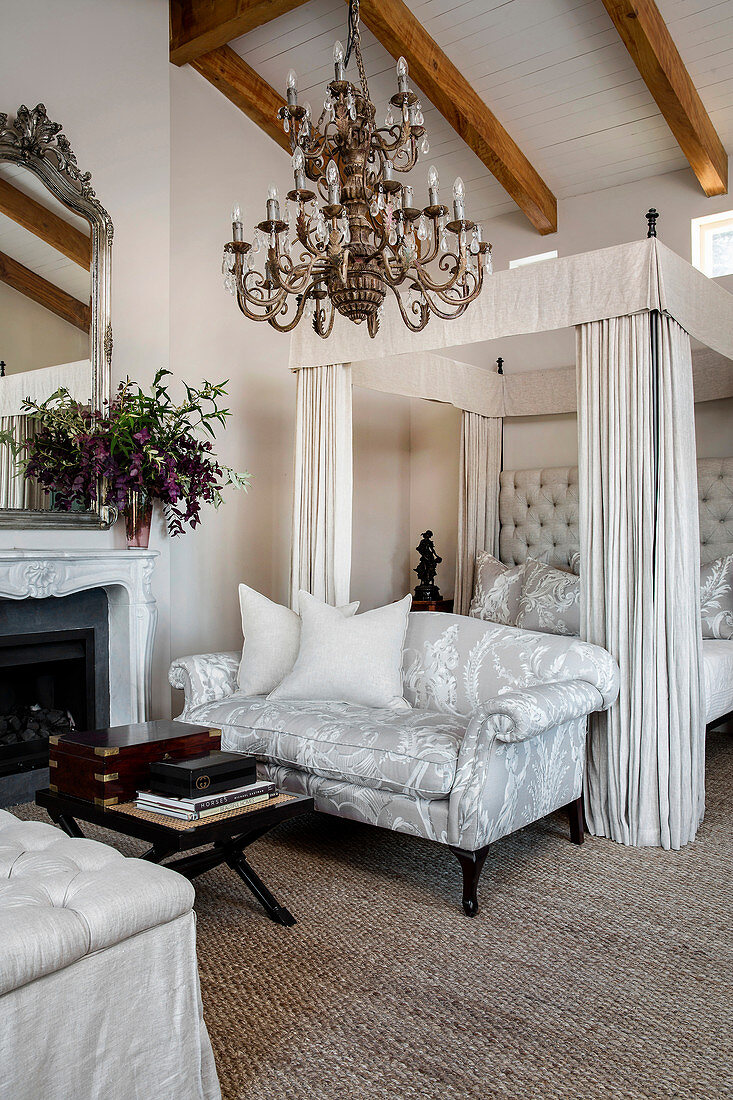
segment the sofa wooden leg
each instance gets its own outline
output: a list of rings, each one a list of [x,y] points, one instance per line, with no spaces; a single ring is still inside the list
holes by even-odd
[[[579,845],[583,843],[585,830],[584,821],[584,808],[582,794],[579,798],[568,804],[565,808],[568,814],[570,827],[570,833],[572,842]]]
[[[463,879],[463,893],[462,900],[465,913],[471,918],[478,913],[477,889],[478,883],[486,858],[490,846],[471,852],[451,846],[451,850],[457,858],[461,866]]]

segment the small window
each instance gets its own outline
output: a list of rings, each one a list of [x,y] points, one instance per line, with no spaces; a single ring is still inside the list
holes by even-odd
[[[719,214],[711,215],[692,220],[692,261],[694,266],[711,278],[733,274],[733,210]]]
[[[543,253],[511,260],[509,263],[509,268],[514,268],[555,258],[558,256],[557,250],[554,250]]]

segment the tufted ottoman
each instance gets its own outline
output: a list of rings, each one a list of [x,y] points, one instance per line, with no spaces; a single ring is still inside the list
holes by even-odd
[[[52,825],[22,821],[0,809],[0,1099],[5,1100],[153,1100],[215,1100],[220,1094],[211,1048],[202,1015],[195,945],[194,890],[188,881],[175,872],[121,854],[93,840],[68,838]]]

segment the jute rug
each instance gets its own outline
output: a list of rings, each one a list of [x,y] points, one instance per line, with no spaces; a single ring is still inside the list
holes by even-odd
[[[566,822],[558,815],[492,846],[480,886],[480,914],[472,921],[461,912],[458,864],[448,850],[423,841],[316,815],[286,825],[251,848],[251,861],[299,921],[291,930],[270,923],[232,873],[221,868],[196,880],[199,958],[204,1006],[225,1100],[493,1100],[628,1100],[674,1098],[716,1100],[731,1097],[731,1020],[733,1001],[733,736],[711,735],[708,747],[707,815],[697,841],[679,853],[627,848],[591,837],[581,849],[569,843]],[[102,830],[88,831],[132,854],[141,847]],[[17,808],[20,816],[43,816],[32,806]]]

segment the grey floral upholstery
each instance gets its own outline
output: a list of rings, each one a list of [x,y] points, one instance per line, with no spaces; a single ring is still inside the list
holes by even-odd
[[[608,652],[579,640],[523,631],[467,617],[432,613],[410,613],[403,662],[404,692],[412,710],[403,712],[322,702],[278,704],[237,694],[236,671],[238,655],[223,654],[179,659],[172,664],[170,681],[187,692],[181,720],[209,723],[222,729],[223,746],[253,753],[262,761],[262,771],[286,789],[310,793],[321,810],[474,851],[578,798],[582,789],[587,714],[610,706],[618,692],[618,668]]]
[[[701,617],[703,638],[729,640],[733,639],[733,555],[729,555],[701,567]]]
[[[540,562],[528,561],[525,566],[523,584],[516,621],[517,626],[526,630],[543,631],[566,636],[578,636],[580,631],[580,577]]]
[[[468,721],[466,717],[425,710],[395,710],[391,708],[371,708],[340,702],[278,701],[236,694],[218,703],[206,703],[192,712],[193,722],[204,712],[206,722],[227,731],[224,736],[229,747],[257,755],[259,759],[309,771],[326,778],[336,778],[397,793],[407,793],[426,798],[444,798],[449,795],[454,781],[458,752]]]
[[[506,625],[515,625],[522,587],[524,564],[512,567],[506,566],[487,551],[481,551],[476,555],[473,594],[469,610],[469,616]]]

